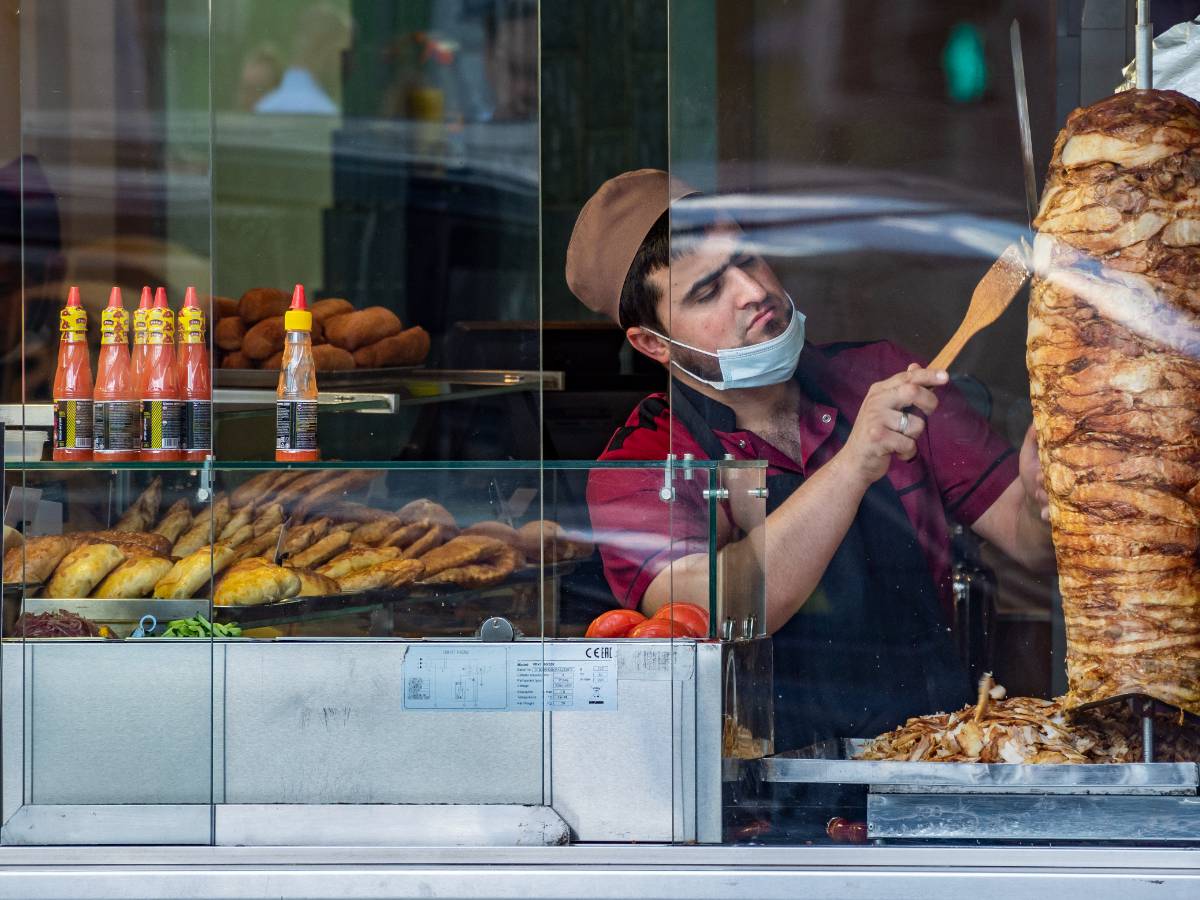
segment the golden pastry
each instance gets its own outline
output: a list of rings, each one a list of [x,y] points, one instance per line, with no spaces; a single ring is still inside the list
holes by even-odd
[[[171,560],[158,556],[143,556],[125,560],[104,578],[92,593],[93,597],[99,599],[138,599],[150,596],[155,586],[173,567]]]
[[[420,558],[425,567],[425,576],[427,580],[447,569],[458,568],[499,554],[509,548],[501,541],[483,536],[464,536],[460,535],[424,554]]]
[[[300,580],[300,590],[297,596],[329,596],[341,592],[338,582],[333,579],[309,569],[293,569]]]
[[[402,523],[410,523],[427,521],[443,525],[449,528],[457,528],[457,523],[452,515],[446,508],[435,502],[427,499],[418,499],[407,504],[399,509],[396,514]]]
[[[229,570],[215,587],[213,603],[218,606],[247,606],[275,602],[296,596],[301,590],[301,581],[296,572],[258,558],[251,558],[238,563]]]
[[[354,571],[337,579],[337,583],[342,591],[347,592],[375,589],[394,589],[406,586],[421,577],[424,571],[424,566],[419,560],[407,559],[393,559]]]
[[[283,507],[277,503],[271,503],[261,509],[252,524],[255,537],[276,529],[283,521]]]
[[[245,506],[237,511],[218,533],[218,540],[225,541],[245,528],[252,525],[254,514],[252,506]],[[249,533],[253,534],[252,526]]]
[[[388,560],[397,558],[401,552],[396,548],[359,548],[348,550],[339,554],[326,563],[317,568],[317,572],[331,578],[339,580],[353,572],[369,567]]]
[[[118,531],[134,531],[143,532],[148,531],[157,519],[162,496],[162,477],[155,477],[142,493],[120,518],[114,528]]]
[[[94,543],[81,546],[67,554],[58,565],[46,586],[44,594],[48,598],[61,599],[86,598],[109,573],[125,560],[125,556],[117,546],[107,543]]]
[[[48,580],[60,562],[73,548],[74,541],[62,536],[38,536],[26,539],[23,546],[14,546],[5,553],[3,579],[4,583],[21,584],[40,584]]]
[[[193,518],[187,501],[182,499],[171,506],[167,512],[152,530],[153,532],[161,535],[173,544],[190,526]]]
[[[312,568],[326,562],[345,550],[350,545],[350,534],[344,531],[334,531],[305,550],[292,556],[289,563],[298,568]]]
[[[234,548],[224,543],[218,542],[217,544],[200,548],[174,564],[171,570],[155,585],[154,596],[160,599],[187,599],[233,562],[236,552]]]

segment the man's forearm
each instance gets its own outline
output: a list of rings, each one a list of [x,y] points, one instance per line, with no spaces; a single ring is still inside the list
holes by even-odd
[[[777,631],[799,610],[818,585],[828,565],[854,519],[866,489],[835,458],[812,475],[760,525],[740,540],[730,542],[721,551],[721,567],[730,583],[753,581],[741,575],[766,570],[766,626],[769,633]],[[675,561],[656,576],[642,598],[641,610],[649,616],[671,598],[691,600],[708,595],[708,555],[693,554]]]

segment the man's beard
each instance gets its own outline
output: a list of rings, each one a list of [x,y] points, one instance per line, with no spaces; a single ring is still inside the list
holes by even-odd
[[[696,377],[709,381],[723,381],[723,375],[718,357],[695,351],[675,344],[670,344],[671,362]],[[754,343],[764,343],[781,335],[787,328],[795,312],[790,301],[780,301],[779,305],[784,312],[782,319],[777,316],[763,329],[765,336],[762,340]],[[750,346],[744,343],[739,346]]]

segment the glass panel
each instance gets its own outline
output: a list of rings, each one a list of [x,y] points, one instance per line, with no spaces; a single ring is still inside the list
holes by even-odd
[[[19,144],[12,160],[4,149],[2,183],[21,228],[4,236],[3,258],[21,261],[14,270],[3,269],[1,290],[14,298],[4,337],[5,461],[14,470],[6,479],[3,624],[3,843],[208,843],[212,840],[214,651],[209,631],[190,641],[165,635],[193,633],[171,621],[211,622],[210,555],[200,548],[212,543],[209,477],[200,462],[148,463],[138,461],[146,389],[129,382],[128,322],[101,313],[117,298],[128,316],[143,286],[162,287],[170,310],[181,307],[186,288],[194,288],[201,311],[210,314],[208,42],[207,0],[138,4],[115,2],[25,4],[3,24],[17,26],[12,46],[19,49]],[[172,315],[145,369],[166,386],[178,349]],[[155,395],[161,417],[150,416],[153,438],[169,449],[181,426],[171,424],[179,396]],[[196,555],[183,553],[178,542],[195,533]],[[76,297],[79,309],[60,324],[60,311]],[[97,457],[106,448],[117,462]]]
[[[218,454],[227,460],[272,458],[274,399],[283,346],[282,313],[296,283],[304,285],[317,322],[312,333],[321,398],[317,429],[324,460],[540,458],[541,416],[536,1],[498,4],[430,2],[375,3],[346,0],[219,0],[213,3],[214,219],[218,308]],[[325,322],[339,312],[348,316],[325,330]]]
[[[1174,188],[1183,148],[1153,143],[1159,115],[1197,129],[1196,106],[1178,94],[1119,92],[1134,45],[1134,3],[724,3],[683,1],[670,4],[670,172],[696,192],[671,204],[663,323],[671,337],[673,450],[766,461],[765,538],[755,545],[766,581],[764,625],[771,652],[731,657],[725,680],[726,756],[739,758],[725,816],[726,840],[784,843],[934,841],[1189,841],[1184,804],[1166,798],[1177,775],[1193,794],[1196,758],[1196,658],[1167,649],[1184,618],[1160,625],[1156,609],[1194,607],[1194,533],[1179,545],[1165,545],[1158,497],[1192,523],[1196,508],[1194,415],[1178,431],[1155,411],[1182,398],[1147,360],[1196,372],[1167,322],[1195,300],[1172,272],[1195,263],[1190,242],[1177,239],[1188,204]],[[715,532],[723,609],[739,608],[741,587],[758,579],[727,570],[739,533],[734,499]],[[1142,778],[1156,783],[1153,800],[1090,796]],[[746,722],[744,686],[766,675],[774,703],[755,697],[760,721]],[[1191,14],[1158,3],[1153,28],[1160,33]],[[1027,99],[1032,161],[1024,163],[1018,101]],[[1166,58],[1156,58],[1157,88],[1176,87]],[[1017,27],[1024,83],[1016,76],[1010,27]],[[1166,458],[1182,463],[1176,481],[1157,473]],[[980,302],[991,306],[984,328],[970,327]],[[1140,816],[1151,807],[1166,812],[1152,827]]]

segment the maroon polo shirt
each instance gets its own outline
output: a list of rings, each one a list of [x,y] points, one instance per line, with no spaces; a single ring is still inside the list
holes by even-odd
[[[952,610],[949,516],[970,527],[1018,476],[1017,452],[976,413],[957,389],[949,385],[935,389],[940,403],[917,442],[918,455],[908,463],[894,456],[887,474],[913,526],[945,610]],[[670,504],[659,498],[664,475],[661,469],[593,469],[588,480],[587,500],[608,583],[623,606],[637,608],[649,583],[673,560],[707,550],[707,503],[701,493],[706,484],[705,472],[690,480],[675,478],[676,500]],[[737,428],[734,410],[693,390],[688,394],[728,454],[739,460],[766,460],[769,475],[788,471],[807,476],[833,457],[843,446],[834,429],[839,417],[851,426],[870,385],[903,371],[917,360],[889,342],[805,346],[800,362],[826,397],[806,404],[798,422],[802,459],[793,460],[757,434]],[[601,461],[661,461],[670,453],[707,458],[699,443],[678,418],[671,416],[666,394],[653,394],[640,403],[600,457]]]

